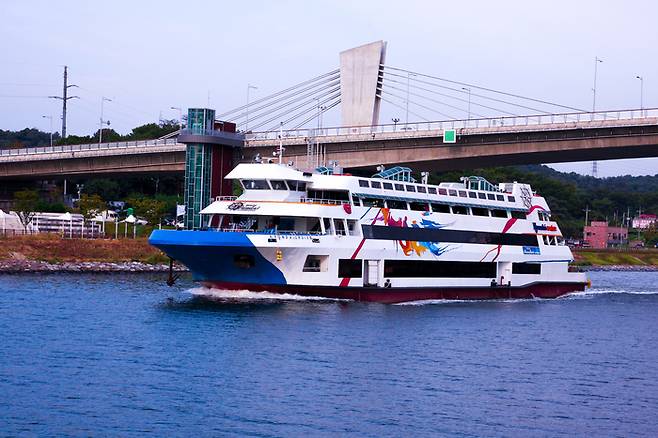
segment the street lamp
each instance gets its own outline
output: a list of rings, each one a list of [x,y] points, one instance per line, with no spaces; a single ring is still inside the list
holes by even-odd
[[[401,120],[398,118],[392,118],[391,120],[394,124],[394,131],[398,130],[397,129],[397,123]]]
[[[183,127],[182,110],[182,108],[173,106],[171,106],[170,109],[173,110],[177,110],[179,114],[179,128],[182,132]]]
[[[102,142],[102,138],[103,126],[106,123],[109,127],[110,123],[109,121],[105,122],[103,119],[103,113],[104,103],[105,101],[112,102],[112,100],[108,98],[102,96],[101,101],[100,124],[99,137],[99,146]]]
[[[471,88],[469,87],[462,87],[462,90],[464,90],[468,92],[468,119],[470,122],[471,116]]]
[[[644,115],[643,104],[643,77],[638,75],[637,74],[636,79],[639,79],[640,83],[640,108],[642,115]]]
[[[407,93],[406,100],[406,115],[405,122],[406,128],[408,128],[409,116],[409,107],[410,87],[410,77],[413,76],[417,76],[417,75],[410,72],[407,72],[407,86],[406,95]]]
[[[245,133],[249,132],[248,131],[249,115],[250,93],[250,90],[253,89],[255,90],[259,88],[253,85],[249,84],[248,83],[247,90],[247,97],[246,112]]]
[[[42,118],[45,118],[49,119],[50,123],[50,146],[52,149],[53,145],[53,131],[52,124],[53,120],[52,116],[44,115],[42,115]]]
[[[593,89],[592,87],[593,95],[593,100],[592,113],[596,112],[596,91],[597,77],[597,73],[598,63],[602,63],[603,61],[604,60],[597,58],[599,57],[595,57],[594,74]],[[594,117],[594,114],[591,116]]]

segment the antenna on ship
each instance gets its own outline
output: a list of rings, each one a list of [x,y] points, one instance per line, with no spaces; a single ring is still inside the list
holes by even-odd
[[[283,152],[285,149],[283,146],[283,122],[280,123],[279,142],[279,146],[278,150],[273,153],[274,156],[278,156],[279,160],[279,164],[283,164]]]
[[[422,184],[427,185],[428,183],[429,172],[425,171],[423,172],[421,172],[421,180]]]

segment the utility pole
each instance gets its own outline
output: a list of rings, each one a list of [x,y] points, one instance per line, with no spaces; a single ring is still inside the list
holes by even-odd
[[[66,128],[67,106],[67,102],[69,99],[80,98],[77,96],[68,96],[68,89],[74,87],[79,87],[76,85],[68,85],[67,70],[67,66],[64,66],[63,83],[63,96],[49,96],[49,98],[57,99],[62,100],[62,139],[66,140]]]
[[[588,206],[585,207],[587,208],[583,210],[585,213],[585,226],[589,225],[588,224],[588,219],[590,210]]]
[[[247,95],[246,112],[245,133],[245,135],[248,131],[249,127],[249,115],[250,95],[250,90],[252,89],[256,90],[259,88],[253,85],[249,84],[247,86]]]
[[[643,97],[643,77],[638,75],[636,77],[640,82],[640,107],[641,115],[644,116]]]
[[[110,123],[109,121],[105,122],[103,119],[103,109],[104,105],[103,105],[105,101],[112,102],[112,100],[108,98],[104,97],[101,97],[101,103],[100,120],[99,141],[99,146],[102,142],[102,138],[103,126],[106,122],[109,127]]]

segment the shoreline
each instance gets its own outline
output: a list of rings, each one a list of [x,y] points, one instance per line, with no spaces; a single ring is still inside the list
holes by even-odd
[[[51,263],[42,261],[22,260],[0,260],[0,274],[12,274],[51,273],[55,274],[60,273],[165,273],[169,271],[169,264],[150,264],[142,262],[71,262]],[[187,268],[178,264],[174,264],[173,272],[188,272]]]

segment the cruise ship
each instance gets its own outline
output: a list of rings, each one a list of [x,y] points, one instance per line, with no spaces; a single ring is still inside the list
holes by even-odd
[[[342,173],[338,166],[305,172],[286,165],[269,163],[238,164],[225,178],[239,182],[242,192],[238,197],[219,197],[201,211],[202,227],[197,230],[155,230],[148,241],[173,259],[187,266],[196,281],[213,288],[270,292],[387,303],[442,299],[459,300],[527,298],[553,298],[586,288],[587,279],[584,273],[570,272],[568,264],[574,260],[544,198],[526,184],[516,182],[493,184],[481,177],[462,177],[459,182],[444,182],[437,185],[427,184],[427,173],[419,182],[413,178],[410,169],[402,167],[382,169],[370,178]]]

